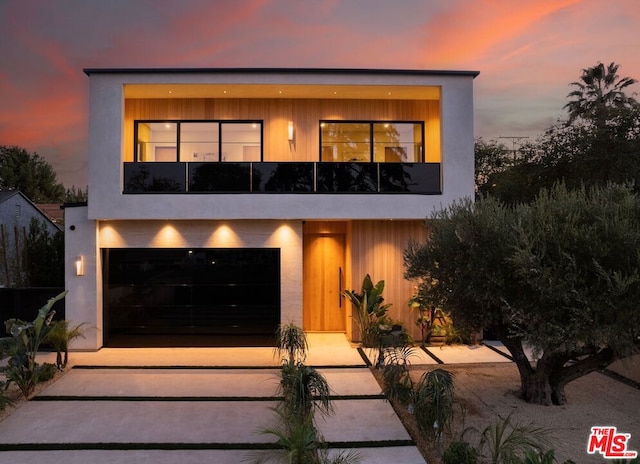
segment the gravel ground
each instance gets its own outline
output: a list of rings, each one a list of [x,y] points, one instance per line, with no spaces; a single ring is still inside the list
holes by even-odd
[[[519,399],[517,395],[520,383],[516,366],[512,363],[494,364],[451,365],[439,366],[454,374],[457,397],[467,411],[462,425],[458,419],[453,431],[454,438],[459,435],[464,427],[473,427],[480,431],[492,423],[512,415],[512,421],[550,429],[550,435],[555,441],[554,449],[558,464],[570,458],[578,464],[601,464],[606,462],[601,455],[588,455],[587,448],[591,427],[601,425],[617,426],[618,432],[631,434],[628,444],[628,451],[640,451],[640,390],[597,372],[592,373],[569,384],[566,388],[568,404],[561,406],[545,406],[529,404]],[[440,451],[427,441],[418,436],[413,436],[430,464],[438,463]],[[414,365],[412,375],[418,380],[426,368]],[[478,434],[467,434],[466,440],[477,446]],[[400,406],[399,414],[405,423],[412,421],[412,416],[404,413]],[[415,429],[414,425],[409,423],[408,430]]]

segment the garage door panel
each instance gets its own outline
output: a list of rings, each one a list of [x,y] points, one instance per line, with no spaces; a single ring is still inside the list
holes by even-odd
[[[105,283],[104,289],[105,323],[109,340],[122,334],[180,335],[180,346],[184,344],[184,334],[273,334],[280,322],[280,249],[104,249]]]

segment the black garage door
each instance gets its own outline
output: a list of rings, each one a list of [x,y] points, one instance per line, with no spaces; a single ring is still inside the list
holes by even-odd
[[[262,345],[272,343],[274,333],[280,321],[280,250],[270,248],[242,249],[104,249],[103,255],[105,346],[233,346]]]

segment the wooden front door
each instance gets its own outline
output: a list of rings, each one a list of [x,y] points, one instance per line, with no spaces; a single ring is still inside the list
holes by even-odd
[[[303,323],[305,331],[313,331],[344,332],[346,328],[346,302],[341,294],[344,276],[345,262],[345,234],[308,234],[304,235],[303,266]]]

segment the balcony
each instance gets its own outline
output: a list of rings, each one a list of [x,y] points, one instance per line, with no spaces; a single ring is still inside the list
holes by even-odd
[[[313,162],[225,162],[221,163],[203,162],[126,162],[124,166],[124,180],[123,193],[128,194],[170,194],[185,193],[198,194],[221,193],[242,193],[263,194],[276,193],[369,194],[412,194],[431,195],[442,194],[441,183],[440,163],[355,163]]]

